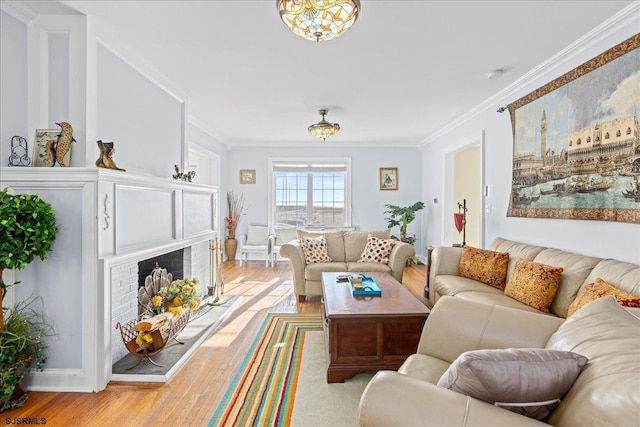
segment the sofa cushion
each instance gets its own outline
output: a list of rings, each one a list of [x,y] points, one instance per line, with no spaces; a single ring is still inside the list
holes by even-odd
[[[588,358],[589,362],[563,400],[561,404],[551,415],[548,422],[556,426],[609,425],[628,425],[638,418],[638,409],[640,405],[640,341],[640,320],[618,304],[614,296],[607,296],[589,303],[566,320],[550,338],[545,348],[558,350],[571,351],[581,354]]]
[[[429,284],[439,296],[450,295],[454,296],[462,292],[474,292],[496,294],[503,295],[503,291],[483,284],[475,280],[462,277],[455,275],[439,275]]]
[[[390,239],[390,230],[386,230],[369,232],[357,231],[352,231],[344,232],[344,240],[345,256],[344,260],[347,262],[357,262],[359,259],[367,243],[367,239],[369,235],[382,239]]]
[[[328,256],[325,235],[321,235],[313,238],[307,237],[300,238],[300,241],[305,258],[306,264],[323,263],[331,262],[333,260]]]
[[[324,235],[326,240],[328,256],[335,262],[345,262],[345,256],[344,237],[343,239],[344,232],[340,231],[334,232],[311,232],[303,230],[297,230],[297,234],[299,239],[306,237],[312,238]]]
[[[569,306],[575,298],[580,288],[591,271],[601,259],[567,252],[556,249],[544,249],[535,257],[534,262],[555,266],[563,267],[561,279],[557,292],[550,307],[550,311],[558,316],[566,318]]]
[[[389,257],[395,241],[390,239],[381,239],[369,234],[367,240],[365,247],[358,262],[369,263],[379,263],[388,264],[389,260]]]
[[[304,270],[304,276],[305,280],[310,281],[322,281],[322,272],[344,272],[348,271],[346,263],[342,262],[329,262],[327,263],[322,263],[308,264]]]
[[[397,372],[406,375],[426,381],[432,384],[437,384],[439,380],[446,371],[450,367],[450,363],[433,356],[418,353],[409,356],[399,369]]]
[[[280,246],[298,238],[296,228],[292,227],[288,228],[275,228],[275,245]]]
[[[563,268],[561,267],[554,267],[521,259],[518,260],[513,274],[504,290],[504,294],[532,307],[544,312],[548,312],[559,285]]]
[[[518,259],[523,259],[531,261],[543,250],[546,249],[544,247],[525,244],[497,237],[488,249],[500,252],[509,252],[509,263],[507,269],[507,275],[506,280],[508,282],[515,268],[515,265]]]
[[[262,226],[249,225],[248,228],[247,237],[245,243],[246,245],[257,246],[266,246],[268,241],[269,231],[268,227]]]
[[[600,278],[622,290],[634,294],[640,294],[640,265],[609,259],[603,259],[595,266],[585,281],[583,286],[593,282],[598,278]]]
[[[537,419],[544,419],[558,404],[560,399],[569,390],[587,362],[587,358],[573,352],[530,348],[513,349],[481,350],[469,351],[460,355],[438,381],[437,385],[475,398],[493,404],[499,403],[500,407]]]
[[[481,249],[468,246],[464,246],[462,253],[458,273],[460,276],[476,280],[501,290],[505,289],[506,281],[506,275],[509,258],[509,252],[499,252]]]
[[[636,295],[623,291],[607,282],[599,278],[593,283],[586,285],[570,306],[568,310],[567,316],[570,316],[585,305],[590,302],[599,298],[610,295],[614,296],[619,303],[624,306],[639,307],[638,302],[640,299],[640,295]]]
[[[346,271],[351,272],[360,272],[364,273],[369,272],[376,272],[391,273],[391,267],[389,264],[377,263],[348,262],[347,262],[346,265]]]
[[[535,308],[525,304],[505,295],[502,292],[496,293],[478,292],[471,291],[467,292],[460,292],[456,294],[456,297],[485,304],[494,305],[505,307],[513,308],[525,311],[533,312],[546,315],[553,315],[550,313],[544,313]]]

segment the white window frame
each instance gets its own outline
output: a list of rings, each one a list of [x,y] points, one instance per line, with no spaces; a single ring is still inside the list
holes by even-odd
[[[346,164],[345,183],[345,227],[350,227],[352,223],[351,194],[351,157],[268,157],[268,172],[270,177],[268,187],[268,210],[269,226],[272,231],[276,223],[274,216],[275,213],[274,206],[275,176],[274,171],[274,163],[283,162],[310,162],[323,163],[340,162]]]

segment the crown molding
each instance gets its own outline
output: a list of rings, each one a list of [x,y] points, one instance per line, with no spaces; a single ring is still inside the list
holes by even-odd
[[[194,126],[198,128],[209,135],[225,146],[228,152],[232,145],[225,141],[225,139],[221,137],[219,133],[198,119],[193,116],[189,116],[188,120],[189,124]]]
[[[328,148],[407,148],[420,149],[414,142],[383,142],[361,141],[353,141],[347,142],[332,138],[331,140],[324,141],[316,140],[314,138],[307,141],[271,141],[249,142],[235,142],[231,144],[234,147],[253,147],[257,146],[270,147],[292,147],[315,148],[321,147]]]
[[[35,11],[28,6],[22,1],[4,0],[0,3],[0,9],[5,12],[24,23],[27,24],[36,18],[38,15]]]
[[[490,108],[496,109],[525,89],[535,79],[544,77],[545,75],[555,73],[547,79],[551,81],[554,77],[570,70],[559,69],[588,49],[592,47],[614,33],[636,22],[640,25],[640,1],[635,1],[616,14],[547,60],[535,67],[508,86],[502,90],[427,137],[418,143],[418,147],[421,148],[443,136],[470,119]]]

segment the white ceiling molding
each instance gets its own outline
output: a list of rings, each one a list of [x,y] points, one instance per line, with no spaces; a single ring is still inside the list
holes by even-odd
[[[19,1],[7,0],[3,0],[0,4],[0,9],[5,12],[24,23],[27,24],[39,15],[32,9],[23,2]]]
[[[223,144],[227,150],[227,151],[231,148],[229,144],[227,144],[221,136],[214,130],[200,121],[191,115],[188,119],[189,124],[193,125],[217,140],[219,142]]]

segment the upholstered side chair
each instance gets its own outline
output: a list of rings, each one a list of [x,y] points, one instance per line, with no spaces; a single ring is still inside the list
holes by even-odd
[[[240,256],[240,265],[242,268],[244,262],[248,262],[248,258],[249,254],[259,254],[264,255],[265,261],[265,266],[268,267],[271,260],[271,249],[269,228],[267,226],[255,225],[249,225],[247,233],[248,234],[239,236]]]

